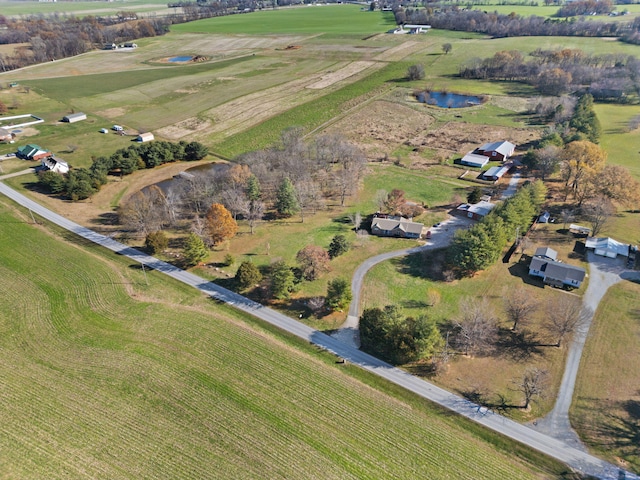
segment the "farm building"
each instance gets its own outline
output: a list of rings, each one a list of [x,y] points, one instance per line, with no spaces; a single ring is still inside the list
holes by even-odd
[[[476,149],[473,153],[487,157],[488,157],[492,160],[504,161],[514,153],[515,149],[515,145],[507,141],[501,141],[497,142],[487,143]]]
[[[41,162],[43,169],[50,170],[56,173],[64,174],[69,172],[69,165],[64,161],[54,156],[50,156],[42,159]]]
[[[548,211],[544,211],[540,216],[539,214],[538,221],[540,223],[548,223],[550,219],[550,214]]]
[[[87,118],[86,114],[85,114],[81,112],[77,112],[79,113],[75,113],[64,116],[62,120],[63,122],[74,123],[79,121],[86,120]]]
[[[405,238],[420,238],[424,227],[423,224],[411,221],[402,217],[379,217],[377,216],[373,218],[371,229],[372,234],[380,236],[387,236]]]
[[[472,152],[468,152],[460,161],[461,164],[473,167],[477,167],[479,168],[485,166],[489,162],[489,158],[483,155],[479,155]]]
[[[611,258],[616,258],[619,254],[625,257],[629,257],[629,245],[617,241],[611,238],[608,237],[604,238],[590,238],[586,240],[586,249],[593,249],[595,254]]]
[[[486,216],[496,205],[492,203],[487,201],[481,201],[475,204],[469,204],[467,203],[459,205],[456,209],[454,213],[475,220],[480,220]]]
[[[10,142],[15,138],[15,134],[14,134],[8,130],[0,127],[0,142]]]
[[[142,133],[137,136],[136,141],[144,143],[145,142],[153,141],[154,140],[154,136],[153,133],[148,132],[146,133]]]
[[[482,174],[482,179],[488,180],[497,181],[509,171],[513,166],[513,162],[507,162],[501,166],[495,166],[490,168]]]
[[[561,287],[580,287],[586,275],[585,269],[564,263],[557,260],[557,252],[549,247],[539,247],[536,251],[530,263],[529,270],[529,275],[542,278],[544,283],[552,286]]]
[[[47,150],[42,148],[35,144],[28,144],[28,145],[17,148],[17,157],[28,160],[40,160],[43,158],[51,156],[53,154]]]

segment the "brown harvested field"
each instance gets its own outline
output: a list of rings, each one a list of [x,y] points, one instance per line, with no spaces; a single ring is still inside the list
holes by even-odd
[[[313,84],[307,86],[306,88],[313,89],[323,89],[340,81],[346,79],[375,65],[375,62],[365,61],[356,61],[336,71],[328,72],[322,76],[321,80]]]
[[[518,146],[529,142],[540,135],[536,130],[528,128],[520,128],[491,125],[472,124],[460,121],[449,121],[443,124],[439,123],[429,109],[414,108],[409,104],[391,99],[374,101],[327,127],[326,132],[342,133],[366,151],[369,158],[380,158],[386,155],[392,156],[393,151],[403,146],[409,150],[408,156],[412,163],[424,160],[422,153],[426,150],[436,152],[437,157],[448,158],[463,155],[484,143],[501,139],[507,139]]]

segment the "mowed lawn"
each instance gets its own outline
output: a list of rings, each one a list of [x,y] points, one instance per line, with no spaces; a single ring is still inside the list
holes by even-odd
[[[284,8],[254,12],[244,15],[232,15],[201,20],[172,26],[172,31],[179,32],[265,35],[270,34],[321,34],[325,36],[344,36],[367,35],[378,33],[383,33],[396,26],[392,12],[386,12],[362,10],[361,5],[337,5],[310,5],[302,7]]]
[[[159,274],[147,272],[148,286],[141,271],[124,259],[90,246],[84,246],[72,236],[54,237],[45,227],[30,225],[27,212],[16,212],[0,201],[0,241],[11,248],[0,249],[0,343],[3,352],[0,427],[0,470],[6,478],[325,478],[547,478],[559,471],[541,473],[512,453],[513,445],[475,427],[465,431],[457,417],[445,416],[409,395],[391,396],[370,387],[356,377],[372,380],[361,372],[336,365],[333,358],[301,343],[273,333]],[[556,465],[532,454],[534,464]],[[502,445],[498,449],[483,438]]]
[[[608,291],[598,309],[586,343],[576,384],[574,402],[570,413],[572,424],[584,441],[598,454],[614,462],[622,460],[626,467],[640,473],[640,371],[638,367],[640,360],[640,284],[624,281]]]

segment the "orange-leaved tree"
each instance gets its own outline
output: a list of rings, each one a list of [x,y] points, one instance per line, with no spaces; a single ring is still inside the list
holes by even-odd
[[[206,228],[211,240],[214,245],[218,244],[233,237],[237,233],[238,227],[236,222],[230,213],[221,203],[213,203],[207,212],[206,217]]]

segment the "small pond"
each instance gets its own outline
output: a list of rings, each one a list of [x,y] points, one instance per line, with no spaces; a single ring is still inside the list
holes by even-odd
[[[193,58],[193,56],[176,56],[168,59],[168,62],[176,62],[174,63],[181,62],[187,62],[192,60]]]
[[[420,102],[444,108],[463,108],[482,104],[484,100],[482,96],[466,95],[443,91],[425,91],[416,95],[416,97]]]

